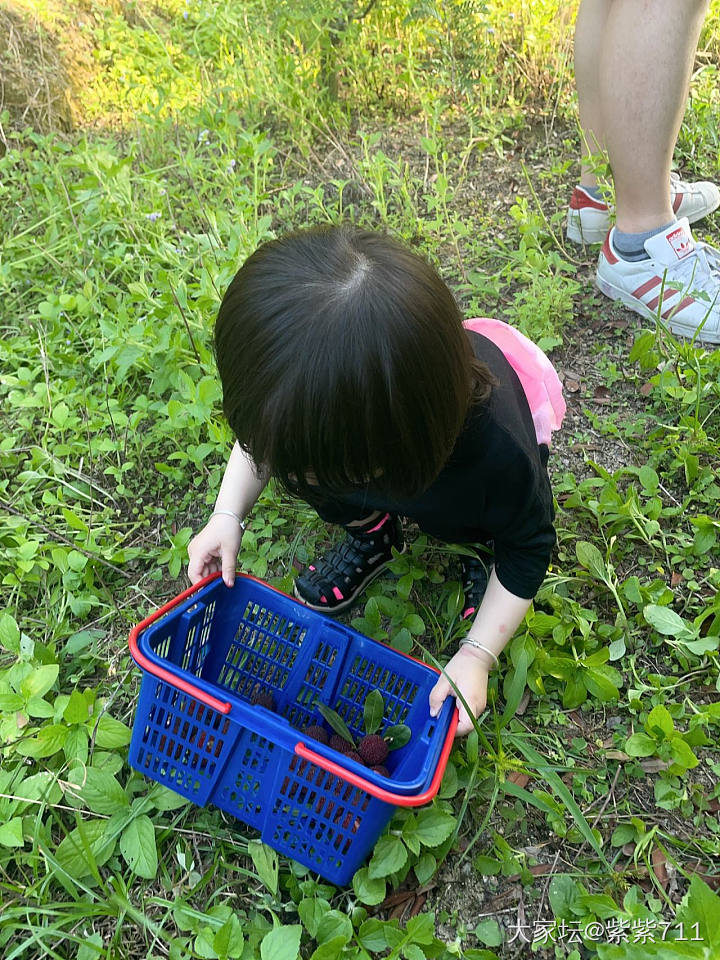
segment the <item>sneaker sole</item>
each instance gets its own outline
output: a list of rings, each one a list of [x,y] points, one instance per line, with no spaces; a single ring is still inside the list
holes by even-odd
[[[643,303],[623,289],[616,286],[597,272],[595,280],[596,286],[603,294],[615,302],[620,301],[629,309],[642,316],[655,322],[659,319],[675,334],[692,340],[697,334],[699,324],[685,324],[676,317],[671,316],[666,322],[654,312],[648,309]],[[713,344],[720,343],[720,334],[712,336],[707,335],[704,328],[697,337],[698,341]]]
[[[394,558],[382,563],[368,575],[349,597],[331,607],[327,605],[319,605],[311,603],[301,596],[297,589],[296,584],[293,584],[293,592],[296,599],[305,606],[314,611],[322,613],[328,616],[333,617],[340,615],[352,606],[357,600],[360,594],[387,568]],[[401,555],[406,552],[406,546],[404,543],[402,549],[398,551]]]

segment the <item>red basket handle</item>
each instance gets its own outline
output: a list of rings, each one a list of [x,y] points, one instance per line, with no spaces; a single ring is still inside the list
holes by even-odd
[[[439,757],[434,777],[428,789],[421,794],[409,795],[398,794],[372,784],[361,776],[349,771],[343,766],[325,758],[309,748],[302,742],[297,743],[294,750],[295,754],[346,781],[380,800],[397,806],[410,807],[422,806],[430,801],[438,792],[452,747],[459,717],[458,709],[455,709],[441,753]]]
[[[137,638],[140,632],[211,581],[222,575],[218,572],[208,576],[187,589],[172,600],[152,613],[140,623],[133,627],[129,635],[129,646],[131,655],[135,661],[141,668],[218,712],[224,714],[230,713],[232,706],[230,702],[220,700],[191,683],[152,662],[143,654],[138,645]]]

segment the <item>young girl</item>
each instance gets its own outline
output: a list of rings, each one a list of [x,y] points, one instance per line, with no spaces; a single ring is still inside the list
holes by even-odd
[[[447,286],[423,259],[386,236],[345,227],[326,227],[301,232],[262,245],[240,268],[224,297],[215,326],[215,349],[223,390],[223,409],[236,438],[210,521],[189,544],[189,576],[193,583],[217,569],[232,587],[245,520],[270,476],[311,505],[324,520],[345,527],[345,538],[295,580],[295,595],[311,608],[333,615],[346,609],[404,546],[400,517],[410,517],[426,533],[450,543],[491,545],[494,558],[489,578],[480,557],[462,558],[466,617],[475,614],[471,628],[432,692],[429,709],[435,716],[455,683],[476,716],[485,708],[488,675],[522,620],[545,575],[555,540],[553,503],[546,468],[550,427],[558,427],[564,410],[558,379],[541,350],[498,321],[469,321],[467,328]],[[460,703],[459,734],[472,730],[472,721]],[[477,329],[506,340],[501,348]]]

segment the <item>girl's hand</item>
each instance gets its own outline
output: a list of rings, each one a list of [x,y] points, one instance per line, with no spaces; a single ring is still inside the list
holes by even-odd
[[[206,525],[188,544],[188,576],[193,584],[214,572],[221,571],[225,584],[229,587],[234,585],[237,558],[243,533],[241,526],[234,517],[218,514],[210,518]]]
[[[455,696],[455,691],[447,678],[451,679],[470,707],[475,718],[486,708],[488,675],[494,663],[481,652],[466,645],[458,651],[446,666],[445,670],[429,694],[430,712],[432,716],[437,716],[443,703],[448,696]],[[456,697],[459,714],[459,722],[455,736],[462,736],[472,732],[473,722],[461,700]]]

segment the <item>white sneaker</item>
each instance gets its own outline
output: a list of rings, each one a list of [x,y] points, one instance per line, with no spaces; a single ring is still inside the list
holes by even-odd
[[[566,226],[566,234],[568,239],[574,242],[587,244],[602,243],[611,225],[611,218],[614,208],[602,200],[595,199],[580,186],[576,186],[573,192],[568,211]],[[679,218],[686,217],[691,224],[720,208],[720,190],[716,184],[704,181],[689,183],[682,180],[676,172],[671,172],[671,195],[673,211]]]
[[[673,333],[711,344],[720,344],[720,250],[693,239],[687,218],[682,218],[666,230],[650,238],[644,245],[650,259],[633,262],[622,259],[613,246],[614,228],[607,236],[599,256],[596,280],[597,287],[611,299],[621,301],[632,310],[653,320],[661,319]]]

